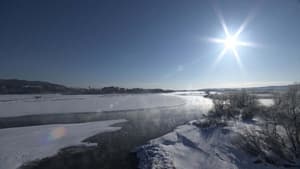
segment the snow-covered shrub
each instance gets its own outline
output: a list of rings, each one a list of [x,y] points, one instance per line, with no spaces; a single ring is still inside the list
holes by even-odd
[[[208,114],[209,117],[214,118],[225,120],[232,119],[237,119],[241,118],[243,120],[252,120],[255,114],[256,113],[260,111],[260,108],[256,97],[247,93],[246,90],[242,90],[242,91],[234,93],[229,94],[225,94],[212,97],[214,105],[214,107]]]
[[[265,119],[269,126],[273,127],[273,134],[274,136],[278,135],[277,127],[281,127],[282,129],[281,135],[285,135],[286,143],[290,150],[294,154],[295,158],[300,158],[300,96],[299,94],[300,90],[300,86],[298,85],[293,85],[291,86],[290,86],[287,92],[281,95],[277,96],[274,100],[275,100],[275,104],[271,107]]]
[[[192,124],[200,128],[210,128],[219,127],[223,127],[227,125],[226,121],[223,121],[221,120],[208,117],[205,117],[201,119],[193,122]]]
[[[230,105],[232,109],[236,109],[241,112],[240,113],[242,120],[252,120],[252,119],[257,112],[258,112],[260,108],[259,109],[257,98],[253,95],[248,94],[245,89],[241,91],[235,94],[232,94],[229,99]]]
[[[286,148],[284,143],[280,138],[276,137],[269,132],[264,129],[261,129],[249,128],[244,130],[240,137],[236,140],[235,139],[235,144],[248,153],[256,157],[256,161],[264,162],[278,166],[283,166],[289,164],[293,164],[291,152]]]
[[[266,108],[261,116],[263,120],[258,129],[245,130],[244,135],[241,136],[241,140],[239,142],[244,150],[260,158],[260,160],[277,165],[296,165],[294,164],[300,157],[300,97],[299,92],[300,90],[299,85],[294,85],[289,87],[288,91],[286,93],[274,95],[274,105],[268,108]]]

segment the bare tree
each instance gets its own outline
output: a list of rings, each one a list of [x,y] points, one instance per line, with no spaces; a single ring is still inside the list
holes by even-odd
[[[278,123],[284,127],[287,136],[291,145],[291,148],[297,158],[299,157],[300,153],[300,100],[299,93],[300,89],[298,84],[297,84],[290,86],[287,92],[283,97],[283,100],[281,104],[277,106],[279,113],[280,120],[278,120]]]
[[[300,158],[300,98],[299,94],[300,90],[298,83],[290,86],[287,92],[283,94],[278,94],[274,95],[274,105],[267,110],[264,114],[264,118],[265,122],[263,128],[263,133],[268,141],[280,143],[283,147],[281,148],[289,149],[285,151],[288,151],[292,152],[294,158]],[[281,128],[284,133],[278,131],[278,128]]]
[[[237,119],[241,118],[243,120],[251,120],[255,114],[257,112],[260,110],[257,99],[254,95],[250,95],[246,90],[244,90],[234,93],[218,95],[217,95],[213,97],[214,109],[208,114],[211,116],[217,117],[223,119]]]

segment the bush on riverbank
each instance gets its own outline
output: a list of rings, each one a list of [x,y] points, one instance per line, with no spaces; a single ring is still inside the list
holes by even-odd
[[[247,121],[248,120],[252,120],[255,114],[255,113],[259,112],[261,108],[260,107],[259,105],[256,97],[247,93],[245,89],[241,91],[236,93],[231,94],[227,94],[217,95],[213,97],[212,97],[214,105],[214,108],[208,113],[208,117],[215,119],[224,120],[234,120],[239,119]]]
[[[300,85],[291,85],[286,93],[275,95],[274,100],[275,104],[267,109],[267,111],[263,114],[262,118],[263,118],[262,132],[265,138],[268,142],[267,143],[272,145],[271,149],[275,151],[275,153],[283,158],[288,159],[294,161],[300,158],[300,94]]]
[[[254,162],[266,162],[278,166],[295,166],[299,167],[300,151],[300,87],[299,85],[292,85],[286,93],[276,94],[274,96],[274,105],[267,107],[263,107],[259,105],[256,97],[249,94],[244,90],[239,93],[218,95],[213,97],[214,107],[207,115],[211,122],[221,121],[226,122],[230,120],[238,120],[247,121],[252,120],[255,115],[259,116],[260,121],[253,123],[253,127],[245,128],[240,137],[234,140],[237,145],[245,151],[259,159]]]

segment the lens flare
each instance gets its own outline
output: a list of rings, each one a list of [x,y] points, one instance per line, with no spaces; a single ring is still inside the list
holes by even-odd
[[[52,140],[56,140],[61,138],[65,136],[66,134],[66,129],[63,127],[57,127],[53,129],[50,133],[49,139]]]

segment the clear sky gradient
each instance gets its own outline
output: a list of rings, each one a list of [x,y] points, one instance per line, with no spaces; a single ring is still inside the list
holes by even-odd
[[[0,78],[15,78],[31,80],[42,80],[74,86],[88,87],[87,86],[99,87],[111,85],[126,87],[163,88],[183,89],[215,87],[229,87],[283,84],[295,82],[300,80],[300,2],[296,0],[239,1],[235,0],[218,1],[184,0],[117,0],[55,0],[43,1],[22,0],[18,1],[2,0],[0,4]],[[217,57],[225,45],[210,42],[208,39],[212,37],[221,38],[225,35],[216,12],[221,12],[230,32],[234,34],[249,15],[253,17],[240,35],[238,39],[255,43],[256,47],[237,47],[243,67],[238,65],[231,52],[226,53],[221,61],[215,64]]]

